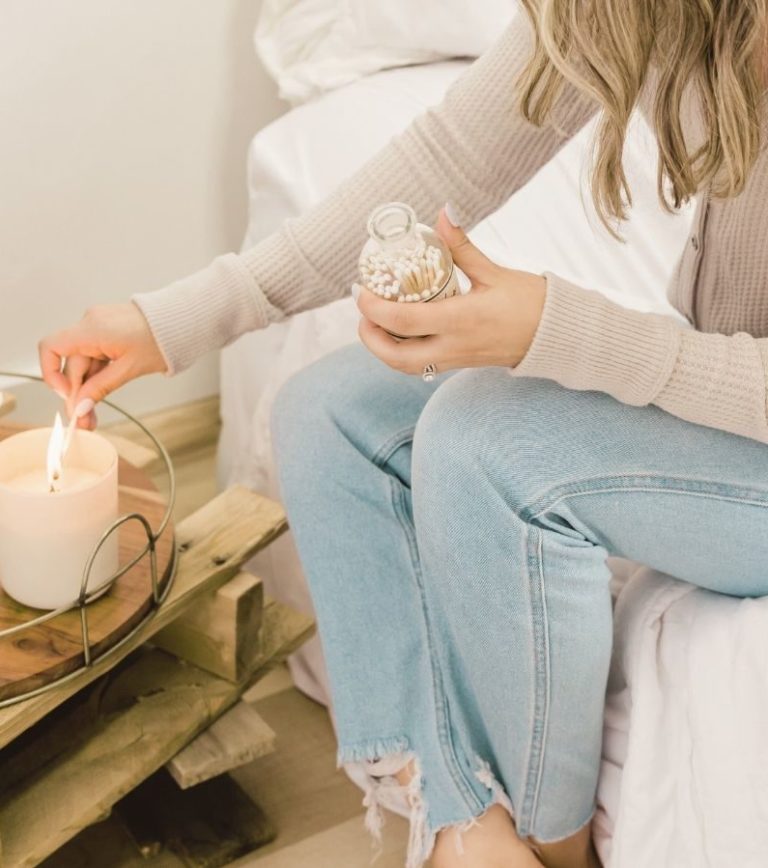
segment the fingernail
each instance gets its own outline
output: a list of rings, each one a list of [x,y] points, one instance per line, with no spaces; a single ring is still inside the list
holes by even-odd
[[[444,212],[449,222],[456,228],[460,227],[461,223],[459,219],[455,208],[451,202],[447,202],[444,207]]]
[[[62,391],[57,389],[58,390],[54,390],[56,395],[62,400],[66,402],[68,399],[68,395],[66,394]]]
[[[356,303],[357,302],[362,288],[359,284],[356,283],[351,286],[351,294]]]
[[[74,413],[77,418],[81,418],[88,415],[95,408],[95,403],[91,398],[87,398],[80,401],[75,408]]]

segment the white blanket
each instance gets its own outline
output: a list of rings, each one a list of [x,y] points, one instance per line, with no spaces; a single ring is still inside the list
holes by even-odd
[[[605,722],[604,758],[600,784],[597,838],[604,864],[615,868],[764,868],[768,863],[768,599],[742,600],[701,590],[648,569],[641,569],[631,578],[619,596],[616,611],[616,645]]]

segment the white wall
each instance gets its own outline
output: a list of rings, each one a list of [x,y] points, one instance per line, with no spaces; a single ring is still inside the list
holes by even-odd
[[[248,140],[259,128],[284,110],[255,56],[251,42],[260,0],[0,0],[0,368],[36,372],[36,342],[43,334],[75,321],[89,304],[125,300],[132,292],[155,288],[206,265],[217,254],[239,248],[246,221],[245,160]],[[119,399],[138,413],[217,392],[217,359],[210,357],[179,378],[152,377],[125,388]]]

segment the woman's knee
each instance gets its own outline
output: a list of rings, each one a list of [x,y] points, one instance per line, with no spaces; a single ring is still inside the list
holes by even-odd
[[[427,485],[454,486],[481,479],[504,487],[509,493],[524,500],[569,471],[574,440],[580,437],[577,427],[594,432],[595,410],[585,406],[589,399],[582,393],[571,392],[549,381],[511,377],[504,368],[481,368],[462,371],[441,385],[425,407],[418,424],[414,440],[414,486],[420,477]]]
[[[324,357],[295,373],[285,382],[276,395],[271,412],[271,424],[274,444],[278,447],[303,437],[310,438],[317,435],[318,428],[330,422],[344,406],[348,409],[357,403],[367,386],[367,363],[362,346],[355,344],[342,348]]]
[[[308,455],[326,456],[333,443],[344,448],[350,446],[370,458],[379,454],[388,444],[410,439],[417,420],[431,392],[428,386],[420,380],[390,369],[360,344],[353,344],[329,355],[291,377],[277,394],[273,407],[271,420],[273,447],[279,463],[306,464]]]
[[[504,368],[479,368],[463,370],[442,384],[426,405],[418,423],[416,439],[420,456],[427,459],[431,456],[454,460],[476,460],[495,446],[508,443],[513,434],[515,442],[522,444],[530,439],[540,442],[540,429],[549,427],[546,422],[548,407],[559,399],[558,394],[548,394],[550,384],[544,381],[513,379]]]

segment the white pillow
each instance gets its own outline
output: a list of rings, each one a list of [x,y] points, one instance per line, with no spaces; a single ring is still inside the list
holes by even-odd
[[[509,23],[518,7],[517,0],[423,0],[415,4],[412,0],[392,0],[385,2],[378,0],[348,0],[350,11],[362,44],[410,49],[417,51],[434,52],[442,58],[477,57],[493,44]]]
[[[278,84],[281,96],[294,104],[302,103],[323,92],[334,89],[374,72],[388,68],[426,63],[450,58],[479,56],[501,34],[517,8],[517,0],[422,0],[417,5],[410,0],[314,0],[264,0],[255,36],[257,52],[268,71]]]

